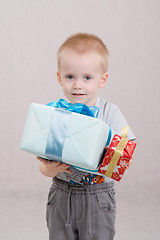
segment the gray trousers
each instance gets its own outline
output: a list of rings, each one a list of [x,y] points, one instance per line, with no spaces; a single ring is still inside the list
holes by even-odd
[[[115,233],[115,193],[113,185],[113,182],[108,183],[104,183],[92,185],[84,185],[74,184],[68,183],[57,178],[54,178],[48,197],[47,210],[46,218],[47,222],[47,226],[49,231],[49,240],[85,240],[89,239],[96,240],[113,240]]]

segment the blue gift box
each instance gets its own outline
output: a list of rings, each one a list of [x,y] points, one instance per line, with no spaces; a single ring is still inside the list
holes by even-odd
[[[92,170],[96,170],[102,157],[103,152],[107,142],[109,144],[114,134],[110,127],[106,123],[100,119],[59,108],[35,103],[31,103],[29,109],[25,125],[20,147],[21,149],[46,159],[59,161],[64,162],[73,166],[80,168]]]

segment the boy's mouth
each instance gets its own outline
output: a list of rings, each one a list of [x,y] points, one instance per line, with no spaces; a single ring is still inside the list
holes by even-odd
[[[80,97],[85,95],[87,94],[79,93],[72,93],[73,96]]]

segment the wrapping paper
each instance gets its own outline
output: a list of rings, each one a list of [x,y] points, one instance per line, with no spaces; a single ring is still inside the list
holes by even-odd
[[[106,153],[100,166],[98,172],[113,179],[117,181],[120,181],[125,171],[129,164],[130,159],[131,159],[136,146],[136,143],[129,140],[125,137],[120,136],[116,134],[115,134]],[[124,149],[118,150],[118,145],[122,143],[123,145],[122,141],[124,141]]]

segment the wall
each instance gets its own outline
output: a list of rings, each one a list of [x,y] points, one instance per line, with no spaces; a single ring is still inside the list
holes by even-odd
[[[159,66],[160,52],[159,48],[160,36],[160,21],[159,12],[160,4],[159,0],[112,1],[104,0],[98,1],[94,0],[78,1],[70,0],[66,1],[36,0],[20,1],[0,0],[0,79],[1,83],[0,94],[0,123],[1,132],[0,143],[1,153],[0,176],[0,189],[1,193],[23,194],[25,192],[33,194],[47,191],[51,181],[40,174],[38,168],[38,162],[35,157],[20,150],[19,146],[29,103],[35,102],[44,104],[63,97],[62,89],[58,86],[56,78],[56,51],[63,41],[71,34],[78,32],[86,32],[93,33],[101,37],[108,47],[110,52],[110,59],[109,78],[107,86],[99,91],[100,96],[118,105],[137,136],[138,145],[134,157],[132,166],[127,172],[121,183],[116,184],[119,198],[135,201],[149,201],[158,202],[160,195],[158,184],[160,179],[159,168],[159,124],[160,120],[159,103]],[[152,198],[146,198],[151,192]]]

